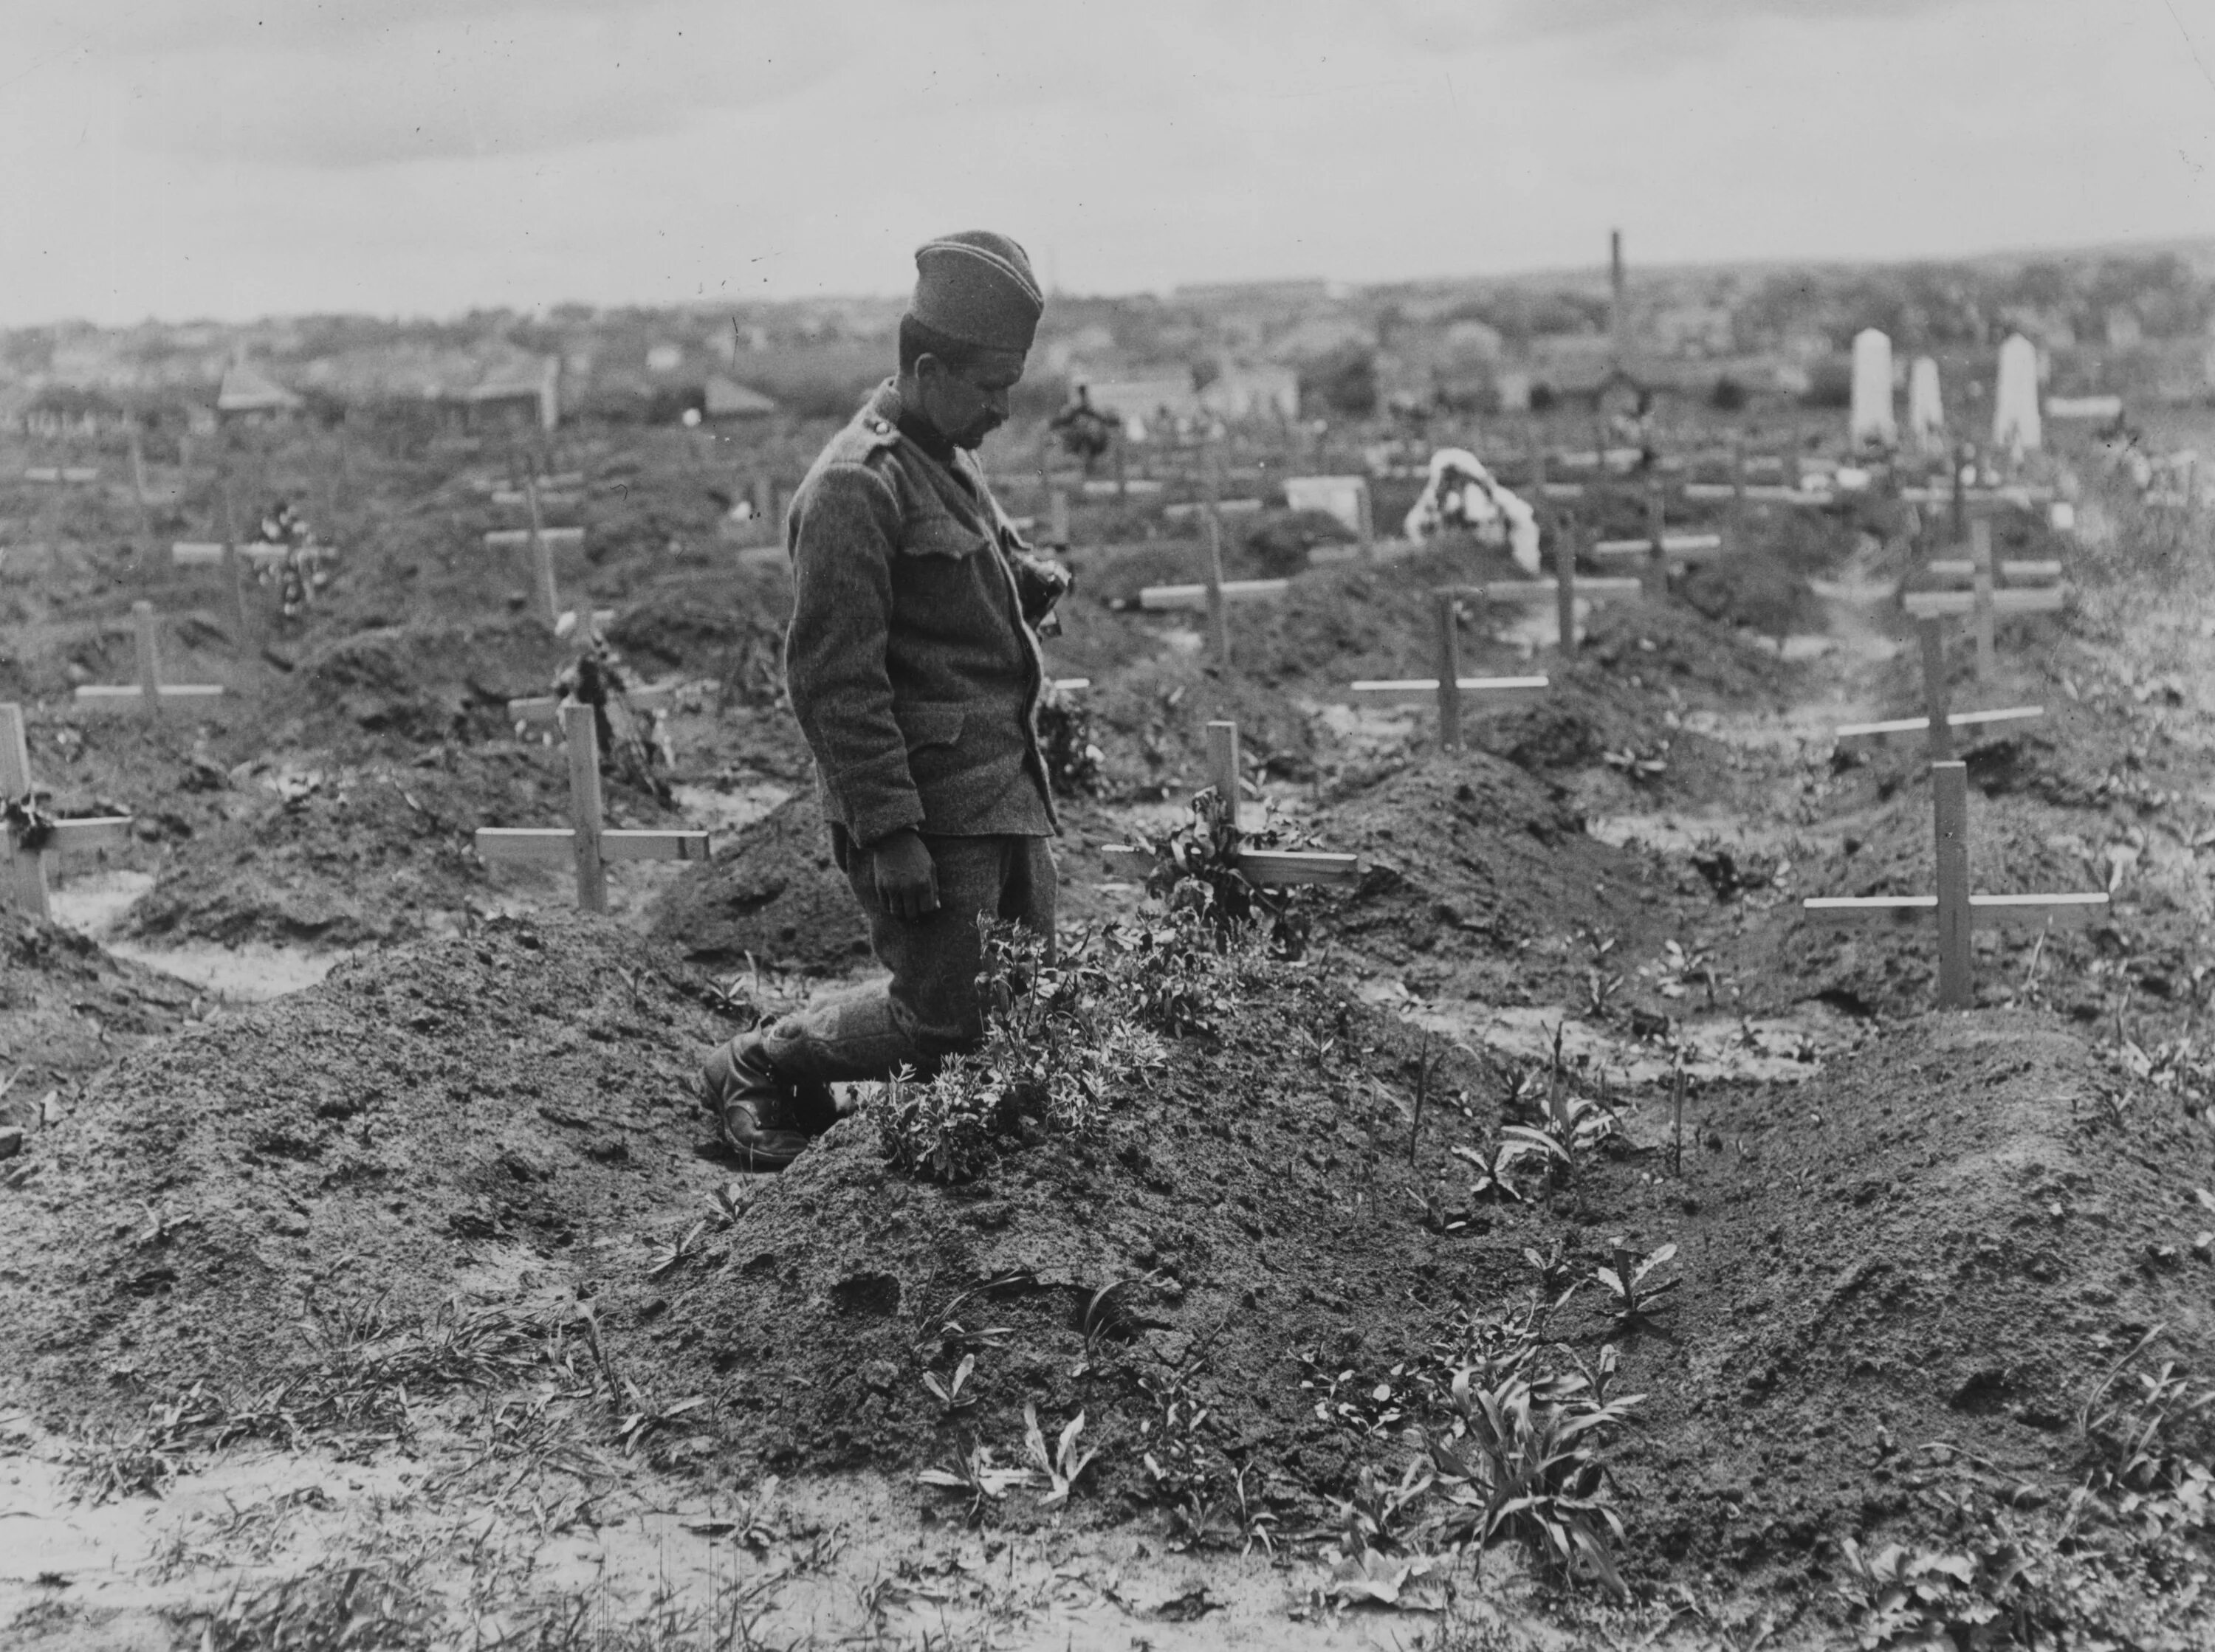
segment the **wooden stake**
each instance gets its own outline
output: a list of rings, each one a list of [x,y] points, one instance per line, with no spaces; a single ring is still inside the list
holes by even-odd
[[[155,614],[151,601],[139,600],[132,603],[135,636],[138,688],[149,711],[158,713],[163,702]]]
[[[1967,536],[1967,459],[1973,450],[1965,443],[1953,450],[1951,465],[1952,474],[1951,504],[1951,541],[1959,545]]]
[[[1120,503],[1126,499],[1128,493],[1128,474],[1126,430],[1119,422],[1112,439],[1112,449],[1114,458],[1116,496]]]
[[[1666,509],[1662,485],[1658,476],[1649,480],[1647,504],[1649,554],[1657,588],[1666,598],[1669,588],[1666,541]]]
[[[558,623],[559,612],[551,544],[544,533],[535,474],[526,468],[524,479],[524,489],[531,521],[533,607],[539,619],[550,628]],[[590,621],[588,613],[585,623],[589,633]]]
[[[1228,720],[1216,720],[1206,723],[1205,732],[1209,782],[1229,812],[1225,818],[1236,824],[1242,800],[1240,747],[1236,723]]]
[[[142,569],[150,551],[152,535],[150,510],[147,494],[141,437],[137,419],[133,418],[128,426],[129,452],[135,500],[138,512],[141,543],[135,554]]]
[[[574,853],[579,904],[582,909],[599,915],[606,911],[606,881],[601,850],[603,810],[595,712],[592,706],[572,702],[561,708],[569,767]]]
[[[776,489],[772,479],[764,472],[755,476],[752,490],[752,500],[757,520],[775,537]]]
[[[230,584],[238,645],[242,650],[250,645],[251,627],[244,560],[240,554],[232,476],[228,462],[222,462],[219,483],[224,548],[224,560]]]
[[[42,921],[51,916],[43,854],[17,847],[15,832],[0,825],[0,888],[4,888],[9,903],[15,911]],[[0,705],[0,802],[29,801],[34,790],[30,767],[22,713],[19,704]]]
[[[1974,597],[1973,623],[1976,650],[1976,675],[1979,682],[1988,681],[1996,670],[1994,631],[1994,588],[1990,520],[1980,517],[1971,524],[1973,590]]]
[[[1934,617],[1916,621],[1921,652],[1926,713],[1929,721],[1928,751],[1933,762],[1951,761],[1953,754],[1950,714],[1950,688],[1947,675],[1942,622]]]
[[[1436,597],[1439,660],[1438,698],[1439,743],[1442,750],[1453,752],[1462,747],[1459,681],[1460,677],[1457,602],[1452,592],[1441,592]]]
[[[1532,419],[1527,428],[1530,458],[1530,483],[1531,490],[1531,502],[1535,509],[1546,495],[1546,455],[1541,431],[1536,421]]]
[[[1578,529],[1572,519],[1561,517],[1554,547],[1559,649],[1565,654],[1575,653],[1578,646],[1575,615],[1575,565]]]
[[[1935,762],[1931,770],[1936,847],[1939,962],[1939,1002],[1942,1008],[1967,1008],[1973,1006],[1971,946],[1971,912],[1967,820],[1967,769],[1964,762]]]
[[[1373,509],[1369,484],[1365,479],[1359,482],[1356,501],[1358,541],[1361,550],[1366,556],[1373,552],[1375,542]]]
[[[1212,450],[1204,444],[1202,455],[1209,560],[1206,578],[1206,599],[1217,659],[1226,671],[1232,664],[1231,643],[1223,588],[1222,528],[1218,504],[1218,484],[1212,462]]]
[[[1052,493],[1047,542],[1051,548],[1065,551],[1071,544],[1070,507],[1068,496],[1065,490],[1057,488]]]

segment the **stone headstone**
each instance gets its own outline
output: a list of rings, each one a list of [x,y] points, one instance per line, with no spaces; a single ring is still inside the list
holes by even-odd
[[[2028,339],[2017,333],[2010,336],[2001,345],[1993,425],[1993,446],[2003,451],[2033,451],[2042,446],[2042,430],[2037,385],[2038,365],[2036,348]]]
[[[1911,439],[1920,451],[1930,453],[1942,452],[1944,421],[1938,365],[1932,358],[1925,356],[1916,358],[1911,369],[1908,395],[1908,425]]]
[[[1850,439],[1856,448],[1868,444],[1889,447],[1896,445],[1898,435],[1893,402],[1892,349],[1890,337],[1878,329],[1868,328],[1856,334],[1853,341]]]

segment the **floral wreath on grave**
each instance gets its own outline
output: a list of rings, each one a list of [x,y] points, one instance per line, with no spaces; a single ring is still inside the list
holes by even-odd
[[[40,792],[34,792],[19,798],[8,798],[0,809],[0,817],[18,850],[36,854],[49,846],[58,825],[57,818],[40,806]]]
[[[1316,840],[1279,822],[1274,800],[1263,800],[1264,825],[1247,830],[1237,825],[1235,806],[1227,807],[1215,787],[1199,792],[1191,803],[1192,820],[1162,835],[1146,834],[1140,841],[1154,860],[1146,881],[1146,894],[1160,900],[1172,914],[1189,913],[1202,921],[1225,947],[1237,932],[1267,924],[1271,953],[1285,959],[1298,959],[1304,951],[1312,926],[1312,890],[1305,887],[1270,885],[1252,880],[1238,864],[1242,852],[1312,849]]]

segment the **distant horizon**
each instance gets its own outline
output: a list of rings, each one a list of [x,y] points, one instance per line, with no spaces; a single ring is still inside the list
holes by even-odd
[[[2059,247],[2010,248],[1954,254],[1912,254],[1885,259],[1772,257],[1640,264],[1626,248],[1628,279],[1634,291],[1641,274],[1668,278],[1744,271],[1881,269],[1917,266],[2065,263],[2110,259],[2149,258],[2171,254],[2215,262],[2215,234],[2152,236],[2140,240]],[[0,334],[88,326],[104,332],[126,332],[140,327],[242,328],[322,319],[365,320],[396,325],[451,326],[475,314],[496,311],[542,318],[561,308],[583,305],[598,312],[628,309],[647,311],[712,310],[717,300],[676,300],[657,304],[632,300],[562,299],[532,306],[479,304],[441,314],[319,309],[273,312],[236,320],[212,315],[144,316],[127,321],[97,321],[83,316],[60,316],[0,327]],[[1083,291],[1051,291],[1048,315],[1054,299],[1094,303],[1137,298],[1173,299],[1180,291],[1316,284],[1366,291],[1397,287],[1444,287],[1481,283],[1508,284],[1605,279],[1609,270],[1604,258],[1590,264],[1446,274],[1414,275],[1360,283],[1309,272],[1217,280],[1200,278],[1160,288]],[[785,306],[899,303],[906,289],[879,291],[825,291],[807,297],[763,295],[721,302]]]
[[[10,161],[9,231],[0,241],[0,326],[245,323],[319,315],[428,319],[507,311],[870,298],[903,287],[917,244],[950,228],[987,225],[1016,236],[1051,288],[1108,298],[1306,271],[1347,285],[1541,278],[1597,268],[1611,228],[1623,231],[1632,269],[1865,266],[1990,259],[1995,248],[2089,247],[2200,238],[2215,221],[2215,28],[2169,0],[1381,0],[1356,9],[1338,0],[850,0],[833,9],[744,0],[408,0],[270,8],[255,0],[202,0],[187,11],[127,0],[78,0],[68,9],[17,6],[0,39],[0,139]]]

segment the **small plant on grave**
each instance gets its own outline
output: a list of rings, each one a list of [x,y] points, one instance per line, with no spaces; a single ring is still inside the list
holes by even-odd
[[[970,1380],[975,1370],[976,1355],[973,1353],[964,1355],[949,1377],[942,1378],[935,1372],[925,1372],[921,1378],[922,1386],[940,1403],[944,1416],[950,1417],[976,1404],[979,1397],[969,1389]]]
[[[1678,1247],[1671,1242],[1641,1258],[1622,1245],[1612,1247],[1611,1265],[1595,1269],[1592,1280],[1608,1293],[1614,1307],[1618,1328],[1629,1327],[1641,1322],[1663,1296],[1678,1288],[1682,1282],[1675,1279],[1648,1286],[1647,1276],[1673,1258]]]
[[[1651,747],[1643,749],[1629,746],[1602,751],[1602,761],[1635,783],[1650,782],[1666,772],[1669,742],[1664,740]]]
[[[1268,823],[1257,829],[1243,829],[1237,824],[1236,798],[1226,801],[1212,787],[1193,798],[1192,821],[1165,834],[1142,837],[1140,845],[1152,859],[1145,890],[1174,914],[1191,913],[1227,948],[1245,932],[1258,929],[1266,934],[1273,955],[1294,960],[1304,954],[1311,926],[1312,890],[1304,887],[1278,887],[1256,884],[1240,868],[1238,856],[1246,850],[1297,849],[1310,847],[1308,839],[1275,823],[1272,804]]]
[[[1104,944],[1097,934],[1082,937],[1056,959],[1042,939],[1019,927],[979,919],[983,964],[978,978],[985,1011],[985,1037],[975,1051],[951,1056],[927,1080],[906,1072],[875,1089],[864,1104],[889,1157],[904,1170],[947,1183],[971,1179],[995,1161],[1003,1146],[1028,1130],[1083,1135],[1100,1127],[1116,1089],[1163,1059],[1157,1042],[1130,1012],[1137,970],[1127,950]]]
[[[1075,699],[1049,684],[1040,703],[1037,723],[1040,748],[1051,786],[1058,794],[1073,797],[1097,797],[1103,786],[1103,754],[1094,740],[1089,711]]]
[[[1502,1125],[1501,1140],[1522,1145],[1544,1156],[1557,1181],[1572,1182],[1582,1160],[1605,1141],[1620,1135],[1620,1125],[1612,1111],[1602,1101],[1572,1092],[1562,1049],[1564,1027],[1556,1025],[1542,1101],[1532,1123]]]
[[[2215,1519],[2215,1390],[2190,1382],[2174,1361],[2143,1366],[2143,1356],[2168,1328],[2157,1325],[2114,1363],[2078,1412],[2078,1424],[2086,1465],[2084,1485],[2072,1502],[2072,1521],[2096,1505],[2120,1520],[2152,1535],[2179,1527],[2205,1528]]]
[[[1174,1548],[1242,1548],[1249,1552],[1256,1543],[1273,1554],[1274,1514],[1261,1508],[1248,1482],[1249,1466],[1231,1465],[1209,1438],[1210,1410],[1190,1392],[1191,1368],[1182,1367],[1163,1374],[1142,1376],[1141,1386],[1156,1411],[1138,1425],[1143,1464],[1157,1496],[1168,1509]]]
[[[1850,1611],[1858,1646],[1867,1652],[1890,1646],[1941,1649],[2037,1644],[2026,1576],[2029,1566],[2021,1550],[2010,1544],[1963,1552],[1912,1551],[1895,1544],[1870,1555],[1850,1536],[1839,1544],[1844,1571],[1833,1591]]]
[[[1611,1394],[1617,1360],[1612,1346],[1604,1348],[1596,1368],[1533,1375],[1527,1361],[1490,1385],[1469,1370],[1457,1373],[1449,1395],[1454,1419],[1450,1430],[1431,1433],[1427,1447],[1439,1490],[1457,1512],[1446,1528],[1449,1538],[1483,1548],[1504,1535],[1522,1540],[1544,1576],[1568,1588],[1592,1580],[1621,1599],[1629,1595],[1612,1555],[1627,1533],[1610,1496],[1603,1449],[1644,1396]]]
[[[1489,1155],[1461,1144],[1450,1148],[1451,1153],[1473,1166],[1475,1175],[1468,1194],[1472,1202],[1502,1199],[1521,1202],[1525,1196],[1513,1180],[1516,1168],[1526,1159],[1543,1151],[1531,1141],[1503,1136]]]
[[[935,1489],[963,1494],[970,1499],[966,1518],[972,1525],[980,1520],[987,1507],[1003,1500],[1009,1491],[1029,1480],[1028,1468],[997,1466],[991,1448],[974,1441],[942,1465],[923,1470],[917,1477],[921,1484]]]
[[[1366,1464],[1358,1472],[1352,1496],[1328,1498],[1339,1531],[1341,1552],[1353,1558],[1371,1551],[1388,1551],[1413,1546],[1420,1508],[1437,1480],[1435,1468],[1425,1457],[1416,1457],[1407,1465],[1397,1484],[1381,1481]]]
[[[1067,1502],[1079,1478],[1099,1454],[1098,1448],[1080,1449],[1078,1444],[1087,1420],[1082,1409],[1065,1427],[1050,1451],[1038,1420],[1035,1404],[1025,1404],[1026,1450],[1033,1469],[1046,1479],[1049,1489],[1040,1500],[1040,1507],[1052,1507]]]
[[[25,796],[8,798],[0,805],[0,829],[12,837],[18,853],[35,854],[46,847],[51,842],[58,822],[41,805],[46,794],[35,790]]]

